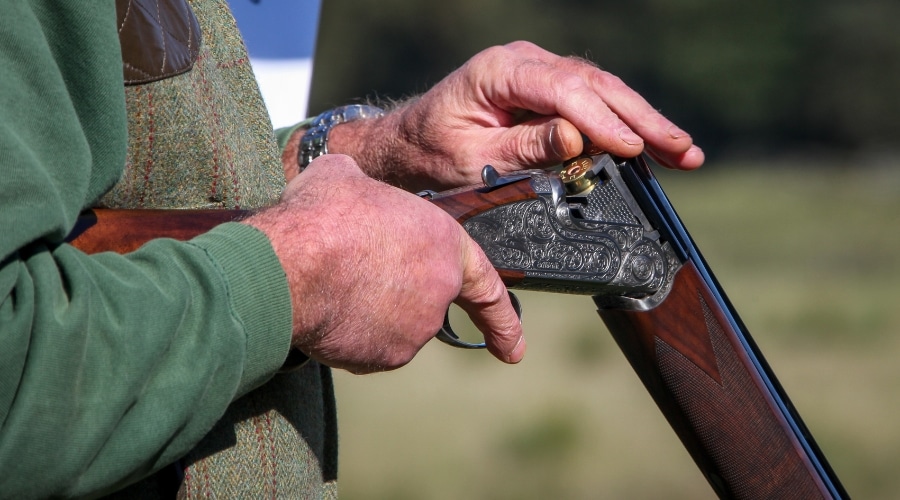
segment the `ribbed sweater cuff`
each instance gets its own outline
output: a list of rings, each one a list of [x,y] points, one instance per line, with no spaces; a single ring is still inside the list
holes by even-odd
[[[275,130],[276,139],[279,146],[279,150],[283,151],[295,131],[301,128],[306,128],[310,126],[314,118],[309,118],[289,127],[280,128]]]
[[[231,307],[235,317],[244,327],[247,341],[244,368],[237,397],[262,384],[278,371],[284,362],[289,350],[292,330],[292,308],[287,280],[282,267],[268,239],[263,233],[248,225],[239,223],[228,223],[219,226],[211,231],[192,240],[192,243],[204,249],[220,269],[227,284]]]

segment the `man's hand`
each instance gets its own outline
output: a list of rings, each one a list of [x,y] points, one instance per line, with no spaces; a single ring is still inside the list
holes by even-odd
[[[294,346],[324,364],[358,373],[393,369],[408,363],[425,343],[436,334],[452,301],[460,305],[484,334],[489,351],[500,360],[513,364],[521,360],[525,349],[520,322],[509,301],[505,286],[480,248],[451,216],[423,199],[367,177],[348,156],[326,155],[316,160],[285,189],[281,204],[245,220],[268,235],[286,272],[292,294],[294,326]]]
[[[702,165],[704,156],[688,134],[674,125],[619,79],[583,59],[559,57],[528,42],[518,42],[482,51],[422,96],[403,105],[382,119],[349,123],[334,128],[329,142],[330,151],[350,153],[368,174],[411,190],[445,188],[476,183],[482,166],[491,164],[502,172],[523,168],[548,167],[580,154],[583,148],[582,133],[603,150],[624,157],[636,156],[645,150],[660,163],[671,168],[692,169]]]

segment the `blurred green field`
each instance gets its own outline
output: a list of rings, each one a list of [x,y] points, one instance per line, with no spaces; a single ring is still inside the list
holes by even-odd
[[[395,372],[362,377],[336,373],[341,438],[340,491],[342,499],[478,499],[711,498],[713,494],[620,353],[586,297],[521,293],[529,351],[523,364],[510,368],[492,360],[487,353],[456,350],[432,341],[409,366]],[[900,488],[900,362],[900,223],[900,172],[895,168],[827,167],[798,169],[786,164],[761,168],[757,165],[709,166],[694,174],[659,172],[663,185],[725,289],[851,495],[868,499],[895,498]]]

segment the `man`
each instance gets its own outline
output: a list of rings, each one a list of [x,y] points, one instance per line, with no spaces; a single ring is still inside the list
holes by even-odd
[[[439,189],[477,182],[479,169],[488,162],[502,171],[552,165],[582,152],[582,133],[605,150],[627,157],[645,150],[670,168],[695,168],[704,158],[690,138],[616,78],[583,61],[558,57],[524,41],[485,50],[422,96],[384,113],[356,108],[334,111],[311,125],[279,132],[284,147],[279,155],[226,5],[217,0],[90,3],[36,0],[3,6],[0,26],[0,229],[0,497],[102,496],[157,472],[122,495],[159,497],[170,487],[182,496],[239,496],[249,491],[295,496],[333,496],[334,431],[327,366],[365,373],[404,366],[436,332],[451,301],[463,307],[483,333],[491,353],[506,364],[521,361],[526,345],[503,284],[482,252],[451,217],[408,191]],[[63,243],[80,211],[90,206],[181,208],[259,208],[258,213],[239,223],[226,224],[187,243],[158,240],[129,255],[86,255]],[[292,347],[313,360],[292,374],[278,376]],[[318,142],[302,140],[312,134],[328,141],[328,156]]]

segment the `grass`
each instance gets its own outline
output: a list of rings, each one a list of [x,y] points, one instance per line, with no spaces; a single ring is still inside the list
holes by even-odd
[[[523,364],[510,368],[492,360],[487,353],[456,350],[432,341],[409,366],[391,373],[360,377],[337,372],[336,379],[341,435],[340,496],[345,499],[474,499],[713,498],[711,491],[611,339],[587,297],[520,292],[530,350]],[[664,187],[736,307],[851,495],[862,498],[893,498],[900,489],[900,426],[895,422],[900,406],[900,255],[897,219],[900,214],[900,171],[828,167],[803,169],[713,165],[693,174],[659,173]]]

